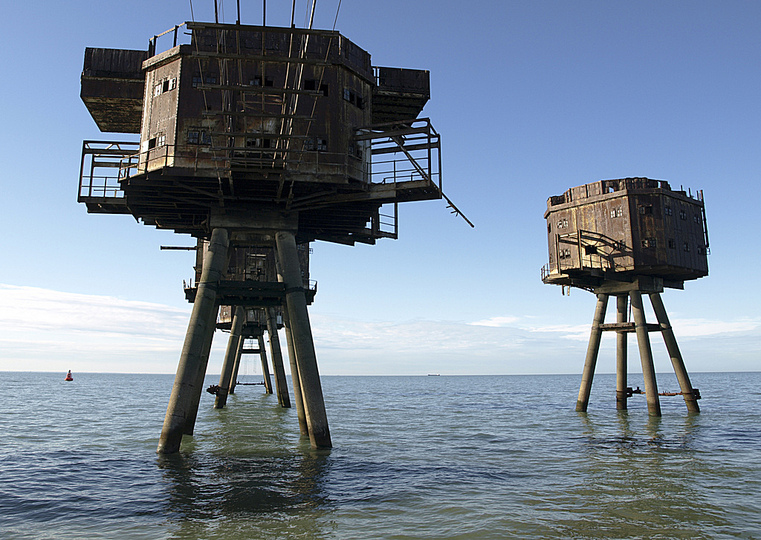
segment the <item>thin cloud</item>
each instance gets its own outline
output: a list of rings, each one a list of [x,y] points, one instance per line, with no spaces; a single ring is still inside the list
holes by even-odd
[[[509,316],[499,316],[468,323],[470,325],[476,326],[499,327],[504,327],[508,326],[513,325],[521,319],[519,317]]]
[[[589,324],[563,325],[551,320],[542,325],[536,318],[499,316],[474,322],[423,320],[401,321],[361,321],[320,315],[318,308],[311,315],[313,332],[321,373],[328,374],[422,374],[433,372],[451,374],[572,373],[580,369],[589,335]],[[175,371],[188,321],[190,309],[105,296],[76,294],[31,287],[0,285],[0,370],[56,371],[65,366],[79,370],[171,373]],[[679,318],[673,321],[675,333],[691,370],[740,370],[755,365],[761,341],[761,319],[730,321]],[[226,342],[226,334],[216,333],[208,373],[219,372]],[[614,356],[615,341],[611,332],[603,337],[601,359]],[[718,350],[724,350],[720,367],[715,363]],[[653,336],[654,354],[660,355],[657,337]],[[631,338],[629,347],[636,348],[636,340]]]

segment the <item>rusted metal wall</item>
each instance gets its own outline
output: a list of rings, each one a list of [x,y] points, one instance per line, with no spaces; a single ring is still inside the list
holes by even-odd
[[[155,170],[165,166],[174,166],[173,159],[177,141],[176,137],[177,115],[179,100],[179,83],[181,76],[181,63],[178,54],[180,47],[176,47],[146,61],[144,101],[140,148],[140,170]]]
[[[546,213],[550,269],[552,273],[598,273],[602,272],[641,273],[676,279],[693,279],[707,275],[707,236],[704,227],[704,208],[702,200],[693,198],[682,191],[672,191],[666,182],[640,178],[600,181],[572,188],[561,196],[554,196],[549,199]]]
[[[100,130],[106,132],[131,133],[139,133],[143,100],[144,76],[141,63],[147,58],[147,51],[118,49],[86,48],[81,79],[81,97]]]
[[[320,182],[346,182],[348,177],[368,181],[364,174],[368,160],[363,143],[352,142],[356,128],[370,124],[372,119],[372,73],[369,54],[337,33],[268,28],[233,30],[193,25],[192,44],[173,48],[146,61],[146,87],[140,149],[154,166],[172,166],[214,171],[236,169],[253,171],[266,165],[289,170],[292,179],[315,182],[315,174],[320,174]],[[298,102],[291,130],[284,128],[284,102],[297,94]],[[287,63],[288,58],[297,58],[299,45],[309,37],[300,83],[297,88],[297,63]],[[285,164],[273,159],[275,147],[286,148],[290,151]],[[176,91],[157,91],[166,80],[177,81]],[[165,141],[165,149],[157,145],[159,141]]]

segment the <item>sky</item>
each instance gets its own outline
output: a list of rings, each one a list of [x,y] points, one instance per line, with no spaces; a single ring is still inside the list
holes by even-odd
[[[326,375],[361,375],[581,373],[595,302],[594,295],[579,289],[564,297],[559,287],[541,284],[540,269],[548,260],[544,214],[547,198],[571,187],[603,179],[643,176],[704,192],[710,240],[709,276],[662,295],[689,371],[749,371],[761,368],[761,297],[752,279],[761,265],[761,243],[758,238],[761,123],[761,3],[753,1],[560,1],[342,0],[335,28],[372,55],[373,65],[431,70],[431,99],[423,111],[442,136],[443,190],[475,224],[475,229],[449,213],[443,200],[400,205],[400,239],[352,247],[318,242],[313,245],[310,276],[318,282],[318,294],[310,312],[320,371]],[[190,311],[182,290],[182,280],[192,278],[193,253],[159,250],[160,245],[192,245],[191,238],[141,225],[129,216],[89,215],[76,198],[82,140],[135,140],[128,135],[100,133],[78,95],[85,46],[144,49],[150,37],[187,20],[213,21],[213,1],[187,1],[47,2],[32,0],[5,5],[6,28],[0,36],[0,53],[6,76],[2,104],[6,129],[0,131],[0,226],[5,238],[0,251],[0,370],[175,373]],[[289,26],[291,2],[269,0],[267,24]],[[604,335],[597,372],[615,371],[615,340],[613,335]],[[314,27],[332,29],[338,1],[318,1]],[[673,373],[661,338],[652,334],[656,372]],[[262,24],[262,3],[241,0],[243,24]],[[228,335],[217,332],[208,371],[219,373]],[[635,340],[630,338],[630,372],[640,371]],[[222,21],[235,22],[235,1],[223,4]],[[307,2],[297,1],[297,26],[304,26]]]

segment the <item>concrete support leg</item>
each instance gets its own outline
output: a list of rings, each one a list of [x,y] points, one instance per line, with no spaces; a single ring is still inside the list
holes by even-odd
[[[308,425],[311,445],[316,448],[332,446],[317,363],[303,282],[294,235],[289,232],[280,232],[276,234],[277,253],[286,288],[286,302],[296,356],[306,417]]]
[[[244,344],[245,339],[242,335],[238,342],[238,347],[232,376],[230,384],[229,394],[234,394],[241,361],[242,355],[242,351]]]
[[[220,376],[219,385],[219,391],[215,399],[214,408],[220,409],[225,407],[235,365],[236,359],[239,348],[239,342],[241,338],[241,332],[245,315],[244,309],[240,306],[234,307],[230,335]]]
[[[282,354],[279,338],[277,324],[277,316],[275,308],[270,307],[265,310],[267,321],[267,325],[270,342],[270,350],[272,357],[272,362],[279,404],[284,408],[290,408],[291,406],[286,377],[284,369]]]
[[[617,331],[617,342],[616,379],[616,406],[617,410],[627,410],[627,375],[628,371],[627,360],[627,337],[628,333],[624,331]],[[617,295],[617,323],[628,323],[628,295]]]
[[[663,303],[659,293],[650,293],[650,297],[663,337],[666,346],[688,410],[690,412],[700,412],[699,406],[694,392],[675,337]]]
[[[661,416],[660,406],[655,372],[652,354],[641,294],[638,290],[630,292],[632,310],[640,355],[645,386],[648,409],[650,416]]]
[[[309,437],[309,431],[305,413],[297,362],[290,324],[287,313],[287,309],[284,305],[283,313],[285,332],[292,378],[292,382],[294,394],[294,399],[296,406],[300,432],[301,436]]]
[[[586,412],[587,410],[594,372],[598,355],[602,332],[601,325],[603,324],[605,315],[607,308],[608,298],[608,294],[597,294],[597,301],[595,313],[591,330],[579,394],[576,407],[576,411],[581,412]]]
[[[263,380],[266,393],[271,394],[273,393],[272,384],[269,367],[263,335],[260,333],[257,337],[258,347],[262,365]]]
[[[201,363],[202,368],[197,375],[197,387],[203,389],[205,385],[205,376],[214,335],[219,311],[219,305],[217,304],[212,312],[209,326],[213,328],[209,333],[204,344]],[[187,418],[183,432],[184,435],[193,435],[202,393],[202,392],[192,394],[192,402],[189,408]]]
[[[205,342],[215,330],[216,300],[216,285],[226,271],[229,240],[227,229],[218,228],[213,230],[207,252],[204,256],[202,274],[199,283],[183,348],[158,445],[157,452],[167,454],[179,452],[183,433],[194,402],[198,402],[204,385],[199,383],[199,374],[206,372],[206,363],[203,359]]]

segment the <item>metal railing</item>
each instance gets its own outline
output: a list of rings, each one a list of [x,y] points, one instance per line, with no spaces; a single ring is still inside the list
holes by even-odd
[[[422,180],[427,182],[441,190],[441,171],[440,138],[427,117],[408,121],[373,125],[358,130],[354,140],[359,143],[365,142],[369,143],[369,150],[372,156],[372,161],[368,160],[368,176],[372,183],[389,183],[412,182]]]
[[[114,199],[125,197],[119,182],[123,177],[122,172],[124,161],[132,159],[137,153],[139,146],[138,142],[94,141],[83,141],[79,180],[78,202],[86,202],[93,199]]]
[[[541,268],[542,280],[551,274],[561,273],[571,270],[581,271],[590,270],[596,270],[620,272],[634,270],[633,262],[629,264],[623,263],[621,259],[634,257],[632,250],[622,243],[595,231],[577,230],[579,231],[556,235],[555,250],[555,263],[549,263]],[[564,245],[571,246],[573,250],[561,247]]]

